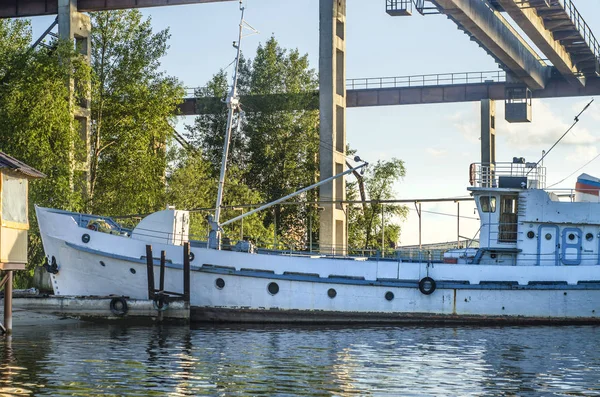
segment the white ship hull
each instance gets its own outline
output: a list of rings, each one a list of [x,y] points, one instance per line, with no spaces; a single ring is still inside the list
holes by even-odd
[[[456,322],[479,321],[525,321],[600,322],[600,266],[511,266],[341,259],[318,257],[256,254],[192,247],[193,258],[190,273],[192,317],[196,320],[218,321],[383,322],[419,321],[424,320]],[[89,230],[79,226],[71,214],[38,208],[38,218],[46,255],[58,265],[58,272],[51,277],[55,295],[76,296],[125,296],[135,299],[148,299],[147,265],[145,257],[147,241]],[[163,249],[166,253],[165,291],[183,292],[183,246],[153,242],[152,246],[155,258]],[[418,284],[425,276],[434,279],[437,287],[431,294],[422,293]],[[155,259],[154,276],[158,284],[159,264]],[[82,237],[85,233],[90,237],[86,243]]]

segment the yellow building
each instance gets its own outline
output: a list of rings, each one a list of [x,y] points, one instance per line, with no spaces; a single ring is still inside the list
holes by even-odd
[[[0,151],[0,270],[23,270],[27,261],[27,232],[29,228],[28,209],[28,183],[29,179],[43,178],[45,175],[10,156]]]

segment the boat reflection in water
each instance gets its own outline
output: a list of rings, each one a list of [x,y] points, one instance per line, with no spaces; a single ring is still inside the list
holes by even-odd
[[[333,328],[315,327],[175,328],[119,328],[107,326],[55,329],[22,329],[9,340],[0,341],[0,395],[271,395],[483,395],[487,394],[538,395],[563,394],[600,395],[600,330],[596,327],[430,327]]]

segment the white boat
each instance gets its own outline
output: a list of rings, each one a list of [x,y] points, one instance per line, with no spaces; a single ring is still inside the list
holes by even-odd
[[[209,244],[190,241],[190,301],[193,321],[348,322],[384,322],[429,321],[456,322],[480,321],[541,322],[600,322],[600,204],[598,200],[560,201],[557,195],[545,190],[545,170],[536,163],[526,163],[517,157],[509,164],[484,164],[471,166],[471,192],[480,215],[479,247],[447,251],[441,260],[434,260],[424,253],[410,258],[399,255],[393,258],[335,257],[306,253],[256,252],[248,242],[239,242],[230,250],[223,249],[220,236],[222,226],[236,219],[221,223],[219,219],[232,116],[240,108],[236,92],[237,61],[233,87],[228,99],[229,115],[215,216],[211,221]],[[84,296],[125,296],[135,299],[149,299],[146,245],[151,245],[154,253],[165,252],[165,276],[162,291],[183,293],[184,242],[188,241],[189,215],[186,211],[168,209],[147,216],[129,233],[109,218],[37,207],[36,212],[55,295]],[[585,179],[584,193],[598,195],[586,185],[600,185],[597,180]],[[159,279],[159,260],[152,259],[154,278]],[[346,174],[366,164],[361,164],[339,175]],[[244,24],[242,8],[240,35]]]
[[[429,320],[440,321],[566,321],[595,322],[600,320],[600,202],[560,201],[556,194],[543,190],[544,168],[511,163],[501,167],[476,166],[472,192],[481,220],[480,247],[446,251],[443,260],[392,258],[335,258],[322,255],[285,254],[272,252],[256,253],[246,244],[238,244],[230,250],[212,249],[199,242],[191,242],[191,302],[194,320],[227,321],[304,321],[308,322],[399,321]],[[155,252],[166,251],[165,290],[182,292],[183,242],[188,239],[188,212],[169,209],[149,215],[130,233],[125,233],[112,219],[37,207],[37,214],[45,251],[49,259],[52,283],[55,295],[114,295],[142,299],[148,299],[146,245],[151,244]],[[90,230],[88,225],[104,221],[104,230]],[[155,272],[158,279],[158,260],[155,258]]]

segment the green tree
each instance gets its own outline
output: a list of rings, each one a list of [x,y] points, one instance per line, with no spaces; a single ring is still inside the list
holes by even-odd
[[[202,151],[202,155],[210,164],[210,173],[215,176],[219,176],[221,167],[225,130],[226,130],[228,110],[224,102],[230,90],[226,71],[220,70],[206,85],[195,93],[199,99],[212,99],[217,97],[220,101],[206,114],[198,115],[195,119],[194,124],[186,126],[187,131],[186,136],[189,142]],[[238,127],[238,123],[243,122],[243,118],[239,114],[235,114],[233,122],[233,126],[230,140],[229,155],[227,160],[228,168],[235,166],[243,170],[246,163],[246,151],[247,145],[243,131]]]
[[[72,45],[66,42],[54,42],[50,49],[41,46],[34,49],[29,48],[31,33],[29,22],[21,20],[0,20],[0,97],[0,149],[46,174],[48,178],[30,183],[29,192],[30,203],[64,209],[81,210],[83,203],[82,196],[73,187],[73,148],[81,149],[81,141],[74,128],[72,103],[69,99],[69,82],[72,77],[82,82],[89,79],[89,71],[83,59],[75,54]],[[17,285],[27,287],[35,267],[42,263],[44,256],[34,211],[31,205],[29,216],[30,223],[29,238],[28,272],[17,272]]]
[[[92,17],[93,30],[92,37],[92,96],[91,163],[90,181],[91,187],[91,209],[97,213],[120,214],[143,213],[159,209],[165,205],[167,157],[167,146],[172,135],[172,125],[177,107],[183,96],[183,88],[176,79],[164,75],[160,70],[160,58],[165,55],[168,48],[169,31],[165,29],[155,34],[152,30],[150,18],[144,20],[138,10],[126,10],[94,13]]]
[[[314,70],[310,69],[307,55],[302,55],[296,50],[288,51],[280,47],[275,38],[271,37],[264,45],[259,46],[255,57],[243,71],[244,92],[251,95],[258,95],[264,98],[260,109],[248,109],[245,130],[248,141],[248,157],[247,178],[249,186],[261,191],[265,201],[272,201],[313,183],[318,179],[319,123],[317,110],[301,110],[306,107],[297,101],[306,101],[307,97],[303,94],[317,89],[317,78]],[[285,243],[301,246],[306,245],[306,206],[275,206],[273,213],[269,213],[268,222],[277,224],[277,234],[281,236],[285,230]],[[306,195],[295,199],[310,202],[316,199],[317,191],[310,191]],[[282,109],[281,95],[289,99],[285,103],[287,108]]]
[[[381,201],[393,199],[394,195],[393,185],[403,177],[406,173],[403,161],[393,158],[389,161],[379,161],[368,168],[364,175],[355,182],[347,183],[347,200],[365,200],[359,197],[359,183],[363,184],[367,200],[372,202],[355,207],[349,206],[349,242],[348,247],[370,249],[386,249],[394,246],[399,239],[401,228],[398,221],[405,219],[409,209],[405,206],[394,204],[382,204]],[[382,247],[382,222],[383,230],[384,241]]]
[[[313,93],[317,87],[317,79],[315,71],[309,68],[308,55],[302,55],[296,50],[288,51],[280,47],[272,36],[265,44],[258,47],[256,55],[252,60],[242,59],[240,65],[239,91],[242,96],[248,95],[261,100],[246,103],[242,100],[242,109],[246,112],[239,129],[233,130],[225,190],[225,205],[239,205],[252,198],[252,202],[267,202],[272,201],[313,183],[318,179],[318,155],[319,145],[318,114],[317,110],[303,110],[313,98],[307,92]],[[217,178],[220,168],[226,120],[226,109],[223,104],[216,109],[216,113],[197,117],[193,126],[188,127],[188,138],[198,148],[202,150],[202,156],[211,164],[212,174]],[[284,235],[285,242],[300,247],[307,243],[307,206],[281,205],[261,215],[264,225],[260,233],[277,226],[277,235]],[[226,74],[221,70],[199,94],[203,97],[225,97],[229,88]],[[317,192],[312,191],[295,200],[316,201]],[[245,185],[249,191],[239,190]],[[234,126],[239,122],[235,119]]]

